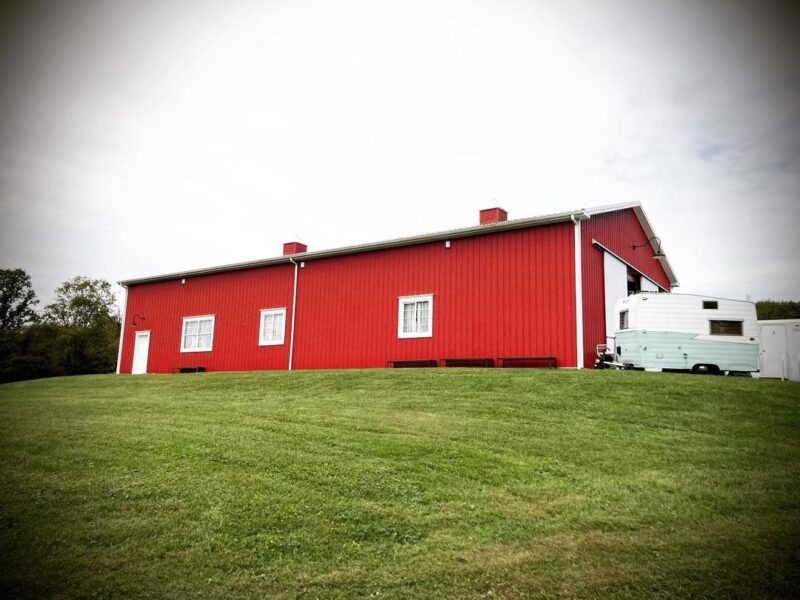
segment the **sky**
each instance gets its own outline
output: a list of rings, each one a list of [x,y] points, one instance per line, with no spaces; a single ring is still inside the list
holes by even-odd
[[[743,299],[800,299],[800,19],[790,3],[709,1],[363,1],[74,1],[29,1],[0,3],[0,268],[25,268],[43,304],[51,300],[57,284],[77,275],[119,280],[281,255],[282,242],[297,240],[316,250],[475,225],[481,208],[502,205],[512,219],[630,201],[641,201],[685,292]]]

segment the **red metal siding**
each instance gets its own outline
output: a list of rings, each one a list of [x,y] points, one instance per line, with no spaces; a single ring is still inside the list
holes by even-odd
[[[548,355],[556,356],[559,366],[575,366],[574,281],[573,259],[574,243],[572,224],[562,224],[453,240],[448,250],[442,242],[307,262],[300,271],[295,344],[295,368],[382,367],[387,360]],[[429,338],[397,339],[398,297],[433,293],[433,335]]]
[[[605,303],[603,251],[592,244],[594,239],[666,289],[670,291],[670,282],[659,261],[652,258],[653,253],[633,208],[620,211],[595,215],[589,220],[582,223],[581,239],[582,251],[582,275],[584,330],[584,365],[589,368],[593,365],[596,354],[596,345],[606,343],[605,326]],[[633,245],[647,244],[634,250]]]
[[[151,331],[147,371],[153,373],[168,373],[183,366],[204,366],[208,371],[285,369],[288,365],[288,326],[286,330],[286,343],[281,346],[258,346],[260,309],[287,307],[287,323],[291,318],[293,266],[288,264],[189,278],[184,285],[178,280],[132,286],[128,291],[121,369],[124,374],[131,371],[135,331]],[[213,347],[211,352],[180,352],[183,317],[215,314]],[[137,326],[130,325],[135,318]]]
[[[442,242],[309,261],[299,270],[294,360],[294,368],[337,368],[384,367],[388,360],[553,355],[561,366],[575,366],[574,257],[573,224],[565,223],[452,240],[450,249]],[[169,372],[181,366],[203,366],[210,370],[286,369],[288,363],[293,267],[289,264],[190,278],[182,286],[180,280],[132,286],[129,290],[121,372],[130,373],[133,353],[134,330],[151,330],[148,372]],[[432,338],[397,339],[398,296],[434,294]],[[213,351],[200,353],[180,353],[182,316],[216,314]],[[259,309],[287,306],[285,345],[263,347],[257,346]],[[146,317],[137,327],[129,325],[136,314]]]

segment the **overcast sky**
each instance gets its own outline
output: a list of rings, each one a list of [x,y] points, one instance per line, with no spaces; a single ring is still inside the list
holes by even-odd
[[[756,2],[438,1],[236,1],[34,2],[0,3],[0,266],[25,268],[45,303],[58,283],[81,273],[110,281],[279,255],[282,242],[298,239],[313,250],[474,225],[480,208],[501,205],[515,218],[634,200],[642,201],[685,292],[744,298],[800,299],[800,21],[785,3]]]

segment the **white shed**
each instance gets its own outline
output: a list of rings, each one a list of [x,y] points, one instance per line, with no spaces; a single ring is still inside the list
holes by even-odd
[[[800,381],[800,319],[789,319],[787,320],[762,320],[758,321],[760,332],[760,377],[773,378],[788,379],[792,381]]]

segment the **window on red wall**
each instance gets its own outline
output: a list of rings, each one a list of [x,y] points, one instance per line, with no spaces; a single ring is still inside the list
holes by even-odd
[[[203,316],[184,317],[182,331],[181,352],[203,352],[212,350],[215,318],[212,314]]]
[[[276,309],[265,309],[260,311],[259,345],[281,345],[284,343],[285,323],[286,308],[280,308]]]

